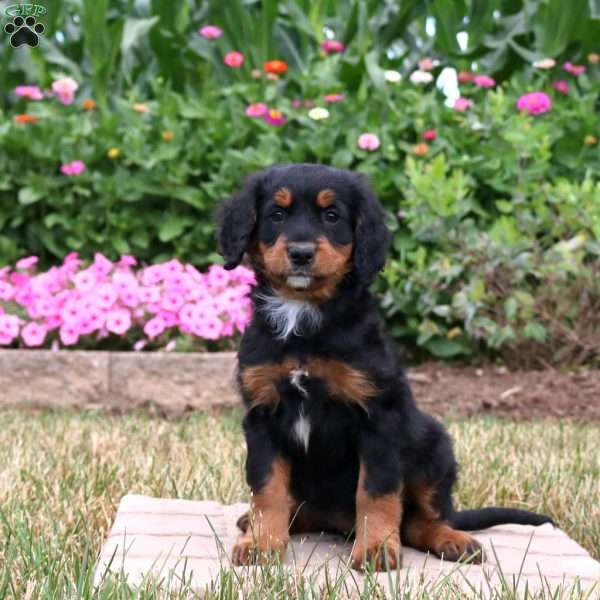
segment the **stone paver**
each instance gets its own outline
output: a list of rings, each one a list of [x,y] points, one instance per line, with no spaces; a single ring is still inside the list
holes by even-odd
[[[123,571],[131,583],[136,584],[149,575],[176,584],[183,577],[200,591],[216,578],[222,567],[228,568],[231,549],[239,533],[235,527],[236,518],[247,509],[246,503],[225,506],[215,502],[152,498],[138,495],[127,495],[122,499],[112,528],[101,551],[96,572],[96,582],[100,581],[106,570]],[[377,574],[378,579],[385,588],[414,584],[421,579],[428,585],[434,585],[442,579],[451,581],[466,591],[482,588],[484,597],[489,593],[489,585],[534,590],[543,586],[552,590],[561,586],[567,589],[576,584],[587,590],[594,587],[600,593],[600,563],[591,558],[588,552],[560,530],[548,525],[537,527],[504,525],[473,533],[488,552],[484,565],[461,565],[446,562],[409,548],[403,549],[403,568],[391,574]],[[351,544],[340,537],[328,534],[312,534],[307,536],[295,536],[284,560],[291,570],[323,582],[327,569],[329,578],[344,577],[346,589],[340,597],[354,595],[361,587],[363,576],[353,570],[349,576],[348,563]],[[252,573],[257,567],[235,568],[238,574],[250,583]]]

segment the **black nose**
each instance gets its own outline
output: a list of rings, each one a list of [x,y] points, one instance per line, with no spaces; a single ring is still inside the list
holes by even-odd
[[[313,243],[307,242],[301,243],[292,243],[288,244],[288,255],[293,266],[307,266],[313,262],[315,254],[315,247]]]

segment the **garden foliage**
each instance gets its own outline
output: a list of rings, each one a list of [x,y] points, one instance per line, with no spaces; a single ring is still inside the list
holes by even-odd
[[[0,262],[7,264],[34,253],[47,268],[73,251],[90,260],[98,250],[112,260],[131,253],[147,264],[177,258],[203,268],[219,260],[215,250],[213,213],[218,201],[236,188],[245,174],[277,162],[321,162],[368,173],[388,214],[394,240],[390,259],[377,285],[390,332],[418,352],[446,358],[498,352],[519,362],[591,362],[600,352],[600,285],[597,278],[600,243],[599,60],[588,35],[597,27],[595,3],[582,3],[586,18],[563,20],[557,31],[552,18],[564,2],[456,3],[457,13],[434,14],[437,36],[426,36],[424,3],[402,3],[402,10],[393,10],[393,3],[347,2],[336,16],[329,1],[306,7],[299,1],[253,3],[230,2],[228,12],[212,4],[152,1],[151,12],[125,13],[112,3],[83,1],[80,27],[65,27],[77,17],[69,2],[49,27],[64,28],[64,43],[48,38],[37,50],[14,50],[5,68],[4,108],[0,112]],[[445,67],[457,68],[460,98],[446,99],[435,82]],[[459,28],[454,15],[468,16],[468,50],[455,47],[451,33]],[[484,4],[503,12],[474,14]],[[511,22],[515,27],[505,44],[499,41]],[[340,39],[322,34],[325,25]]]

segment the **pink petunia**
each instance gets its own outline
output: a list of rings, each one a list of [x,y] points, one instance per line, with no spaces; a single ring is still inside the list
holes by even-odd
[[[232,51],[225,54],[225,55],[223,60],[224,64],[232,68],[237,68],[241,67],[244,61],[244,57],[242,53],[238,51]]]
[[[98,286],[95,296],[95,303],[98,308],[106,310],[111,308],[116,302],[118,298],[118,294],[111,284],[106,283]]]
[[[101,253],[95,253],[94,258],[94,263],[90,267],[97,276],[103,277],[109,274],[113,268],[113,263]]]
[[[267,105],[263,103],[253,103],[248,106],[245,111],[246,115],[253,118],[263,117],[268,109]]]
[[[160,302],[162,310],[173,312],[177,312],[182,307],[185,302],[184,296],[178,293],[170,292],[165,294]]]
[[[18,317],[14,315],[2,314],[0,317],[0,334],[14,338],[18,336],[19,332],[19,328],[21,321]]]
[[[522,95],[517,101],[516,106],[518,110],[522,112],[527,111],[529,115],[536,115],[545,113],[550,111],[552,107],[552,103],[550,98],[545,92],[532,92]]]
[[[59,336],[63,344],[67,346],[76,344],[79,338],[79,328],[76,326],[68,324],[63,324],[60,328],[59,332]]]
[[[137,264],[137,259],[134,257],[129,255],[123,254],[125,255],[121,255],[120,259],[117,265],[120,268],[127,268],[138,265]]]
[[[6,301],[11,300],[14,296],[16,290],[14,286],[9,283],[4,281],[0,281],[0,300]]]
[[[53,82],[52,89],[59,101],[65,105],[69,105],[73,103],[76,92],[79,86],[75,80],[69,77],[63,77]]]
[[[38,347],[42,345],[47,335],[47,328],[34,322],[31,322],[25,325],[21,331],[21,336],[26,346],[31,347]]]
[[[16,264],[16,268],[25,270],[37,264],[39,260],[37,256],[30,256],[20,259]]]
[[[373,151],[377,150],[380,146],[380,139],[376,134],[372,133],[363,133],[358,137],[357,144],[359,148],[365,150],[369,151]]]
[[[459,97],[454,101],[453,109],[460,112],[464,112],[469,109],[473,107],[473,101],[467,98],[463,97]]]
[[[486,88],[491,88],[495,86],[497,82],[493,78],[486,75],[474,75],[473,82],[476,86]]]
[[[122,335],[131,327],[131,314],[129,310],[125,309],[117,309],[106,314],[106,320],[105,325],[107,330],[118,335]]]
[[[80,160],[75,160],[70,163],[65,164],[61,165],[60,169],[63,174],[70,176],[75,176],[80,174],[85,171],[86,166],[84,162]]]
[[[583,65],[575,65],[570,62],[566,62],[563,66],[563,69],[573,75],[577,76],[581,75],[586,72],[586,67]]]
[[[565,95],[569,95],[570,88],[569,83],[565,80],[556,80],[552,82],[552,87],[557,91]]]
[[[424,131],[422,134],[423,139],[427,141],[433,141],[437,138],[437,134],[436,129],[431,129]]]
[[[96,284],[97,280],[95,275],[91,269],[86,269],[81,271],[73,276],[73,282],[76,288],[77,289],[82,292],[88,292],[94,288]]]
[[[21,97],[26,98],[30,100],[42,100],[44,96],[42,92],[38,86],[28,85],[20,85],[15,88],[14,92],[17,97]]]
[[[338,40],[326,40],[321,43],[321,47],[324,52],[328,55],[340,53],[344,52],[345,48],[344,44]]]
[[[222,35],[222,31],[219,27],[212,25],[205,25],[198,30],[199,34],[206,39],[212,40],[218,38]]]
[[[159,315],[149,320],[144,327],[144,333],[151,339],[152,339],[160,335],[165,329],[165,324],[163,319]]]

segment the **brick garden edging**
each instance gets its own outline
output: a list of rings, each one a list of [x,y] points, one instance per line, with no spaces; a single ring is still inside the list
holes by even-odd
[[[29,350],[0,350],[0,407],[23,406],[62,408],[103,408],[127,410],[142,406],[153,406],[176,412],[188,409],[204,409],[217,406],[231,406],[239,401],[234,385],[235,352],[207,353],[157,353]]]

